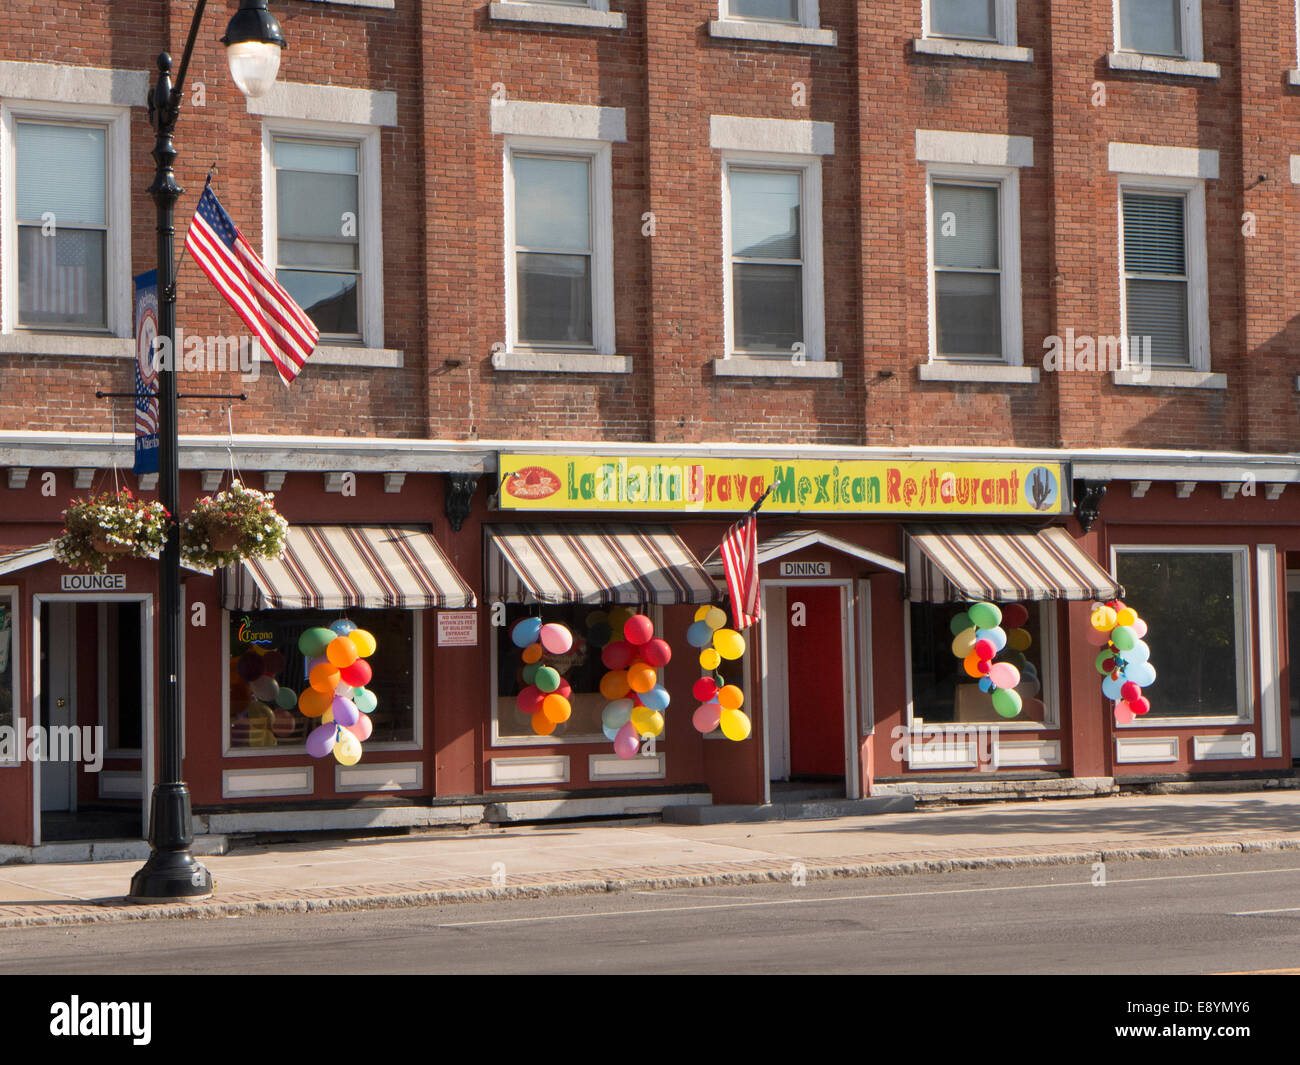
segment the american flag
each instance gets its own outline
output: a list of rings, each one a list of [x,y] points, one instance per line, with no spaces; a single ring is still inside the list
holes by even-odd
[[[250,329],[255,333],[286,385],[291,383],[314,350],[319,337],[319,329],[278,282],[239,231],[208,186],[201,197],[186,237],[185,246],[223,296]]]
[[[759,620],[760,608],[756,526],[756,515],[751,512],[727,530],[720,547],[731,602],[735,628],[742,629]]]
[[[61,230],[57,233],[45,234],[33,229],[36,235],[29,244],[32,254],[27,281],[28,293],[22,304],[34,314],[67,317],[80,317],[88,314],[88,273],[85,265],[89,251],[85,237],[76,231]]]

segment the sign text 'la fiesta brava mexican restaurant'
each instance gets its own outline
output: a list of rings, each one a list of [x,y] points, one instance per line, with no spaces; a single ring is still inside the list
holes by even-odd
[[[764,504],[764,512],[816,512],[848,514],[1051,515],[1068,513],[1068,502],[1060,489],[1065,480],[1064,464],[994,461],[791,460],[612,456],[502,453],[499,457],[499,508],[511,510],[717,512],[737,512],[749,509],[772,484],[774,488]]]

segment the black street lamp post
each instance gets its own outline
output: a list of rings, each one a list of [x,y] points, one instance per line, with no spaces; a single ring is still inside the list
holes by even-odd
[[[160,560],[159,693],[158,705],[161,745],[160,779],[155,785],[151,800],[150,859],[131,879],[130,898],[141,901],[196,898],[212,894],[212,880],[208,870],[191,855],[192,831],[190,794],[182,776],[181,713],[179,682],[182,618],[180,608],[180,550],[178,526],[172,525]],[[158,57],[159,78],[148,99],[150,121],[157,137],[153,151],[157,171],[148,191],[156,203],[159,312],[158,338],[166,338],[168,357],[159,368],[159,499],[175,520],[179,511],[179,455],[175,345],[175,206],[183,189],[177,185],[173,168],[177,154],[173,141],[186,74],[207,0],[198,0],[175,83],[171,79],[172,58],[165,52]],[[223,38],[233,79],[245,95],[262,96],[273,84],[285,42],[278,22],[267,9],[267,0],[242,0]]]

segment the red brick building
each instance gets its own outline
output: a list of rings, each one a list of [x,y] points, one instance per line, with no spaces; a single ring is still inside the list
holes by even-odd
[[[276,492],[306,576],[196,572],[186,580],[185,765],[201,830],[218,832],[564,816],[770,799],[772,782],[812,780],[852,797],[996,775],[1076,788],[1191,777],[1290,777],[1300,741],[1288,664],[1300,622],[1297,293],[1300,67],[1296,3],[997,0],[691,0],[665,5],[632,0],[275,0],[289,46],[270,95],[245,100],[225,70],[218,3],[200,34],[177,137],[182,233],[209,169],[223,206],[322,328],[321,350],[287,389],[264,360],[229,370],[244,327],[191,260],[179,272],[178,325],[197,345],[181,391],[248,395],[182,403],[182,495],[190,501],[240,476]],[[0,12],[0,454],[3,458],[0,583],[7,634],[0,727],[103,726],[103,765],[34,761],[0,740],[0,843],[119,834],[151,783],[155,566],[125,561],[105,588],[80,585],[49,551],[69,498],[121,482],[151,492],[131,474],[132,403],[94,397],[134,388],[132,277],[154,265],[153,141],[144,106],[159,50],[182,51],[193,2],[16,3]],[[346,616],[375,630],[382,713],[356,767],[306,755],[303,719],[283,705],[256,711],[231,666],[255,644],[287,651],[283,688],[303,688],[293,648],[304,627]],[[753,734],[735,743],[691,728],[697,653],[684,638],[698,605],[722,597],[714,553],[724,531],[778,472],[789,475],[759,515],[764,617],[722,676],[744,688]],[[601,730],[597,617],[619,605],[644,607],[670,645],[668,729],[636,759],[618,759]],[[1018,719],[999,718],[949,647],[951,619],[979,597],[1024,604],[1031,669]],[[573,719],[541,737],[515,707],[517,653],[502,622],[534,614],[575,628]],[[1108,573],[1150,626],[1151,713],[1117,725],[1087,638],[1092,598],[1114,593]],[[504,475],[531,471],[554,492],[520,497]],[[695,470],[715,481],[707,501],[690,494]],[[410,544],[410,564],[384,555],[395,539]]]

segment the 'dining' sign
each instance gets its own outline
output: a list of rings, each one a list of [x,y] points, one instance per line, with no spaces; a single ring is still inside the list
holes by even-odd
[[[698,512],[734,512],[748,510],[772,483],[776,485],[764,505],[765,512],[991,515],[1044,515],[1068,513],[1068,503],[1061,491],[1065,469],[1061,463],[789,460],[610,457],[583,455],[528,455],[503,453],[499,456],[500,508],[527,510],[620,510]]]

